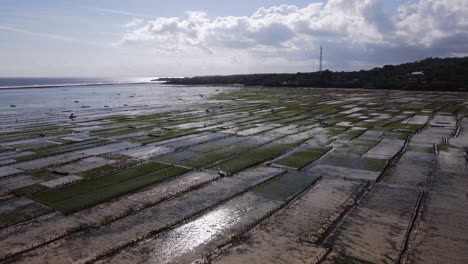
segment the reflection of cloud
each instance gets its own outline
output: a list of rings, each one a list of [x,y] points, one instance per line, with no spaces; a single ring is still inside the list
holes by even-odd
[[[468,0],[421,0],[402,3],[392,12],[386,6],[389,0],[330,0],[322,3],[314,3],[304,8],[286,5],[258,9],[252,16],[225,16],[212,19],[202,12],[187,12],[186,17],[160,17],[128,32],[121,39],[119,44],[140,43],[147,43],[166,53],[180,54],[184,51],[188,53],[199,52],[219,55],[230,50],[235,50],[263,58],[267,57],[279,59],[293,58],[305,61],[316,57],[316,51],[319,44],[324,44],[328,66],[343,67],[343,62],[350,63],[367,64],[405,61],[421,58],[420,56],[447,56],[455,54],[468,54],[468,46],[462,44],[468,31]]]

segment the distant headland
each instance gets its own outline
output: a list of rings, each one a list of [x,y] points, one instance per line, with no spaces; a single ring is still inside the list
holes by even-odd
[[[250,74],[219,76],[203,76],[180,78],[161,78],[153,80],[155,81],[164,81],[168,84],[189,85],[236,85],[253,86],[276,87],[305,87],[338,88],[358,88],[381,89],[417,90],[440,91],[468,91],[468,57],[460,57],[456,58],[429,58],[419,61],[397,65],[387,65],[369,70],[365,70],[346,72],[331,71],[327,70],[319,72],[276,73],[262,74]]]

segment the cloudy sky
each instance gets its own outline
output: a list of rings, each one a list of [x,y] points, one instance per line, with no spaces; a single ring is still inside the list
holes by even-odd
[[[266,72],[301,72],[318,70],[319,45],[324,46],[324,66],[331,70],[352,70],[367,69],[377,66],[413,61],[427,57],[468,56],[468,0],[328,0],[318,1],[292,0],[198,0],[74,0],[0,0],[0,76],[179,76]]]

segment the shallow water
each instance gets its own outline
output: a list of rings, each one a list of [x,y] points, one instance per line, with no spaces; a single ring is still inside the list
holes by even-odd
[[[0,89],[0,114],[14,114],[20,117],[25,112],[33,110],[39,110],[42,112],[51,112],[67,110],[74,111],[81,110],[85,110],[108,107],[111,108],[139,106],[149,105],[164,106],[178,106],[187,105],[187,102],[202,101],[201,95],[207,96],[235,88],[223,87],[218,87],[198,86],[194,87],[165,85],[158,83],[139,84],[97,85],[70,87],[38,88],[6,89]]]

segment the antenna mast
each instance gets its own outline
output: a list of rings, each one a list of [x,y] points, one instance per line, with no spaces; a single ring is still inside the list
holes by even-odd
[[[322,73],[322,65],[323,53],[323,49],[321,44],[320,49],[320,61],[319,68],[319,72]]]

